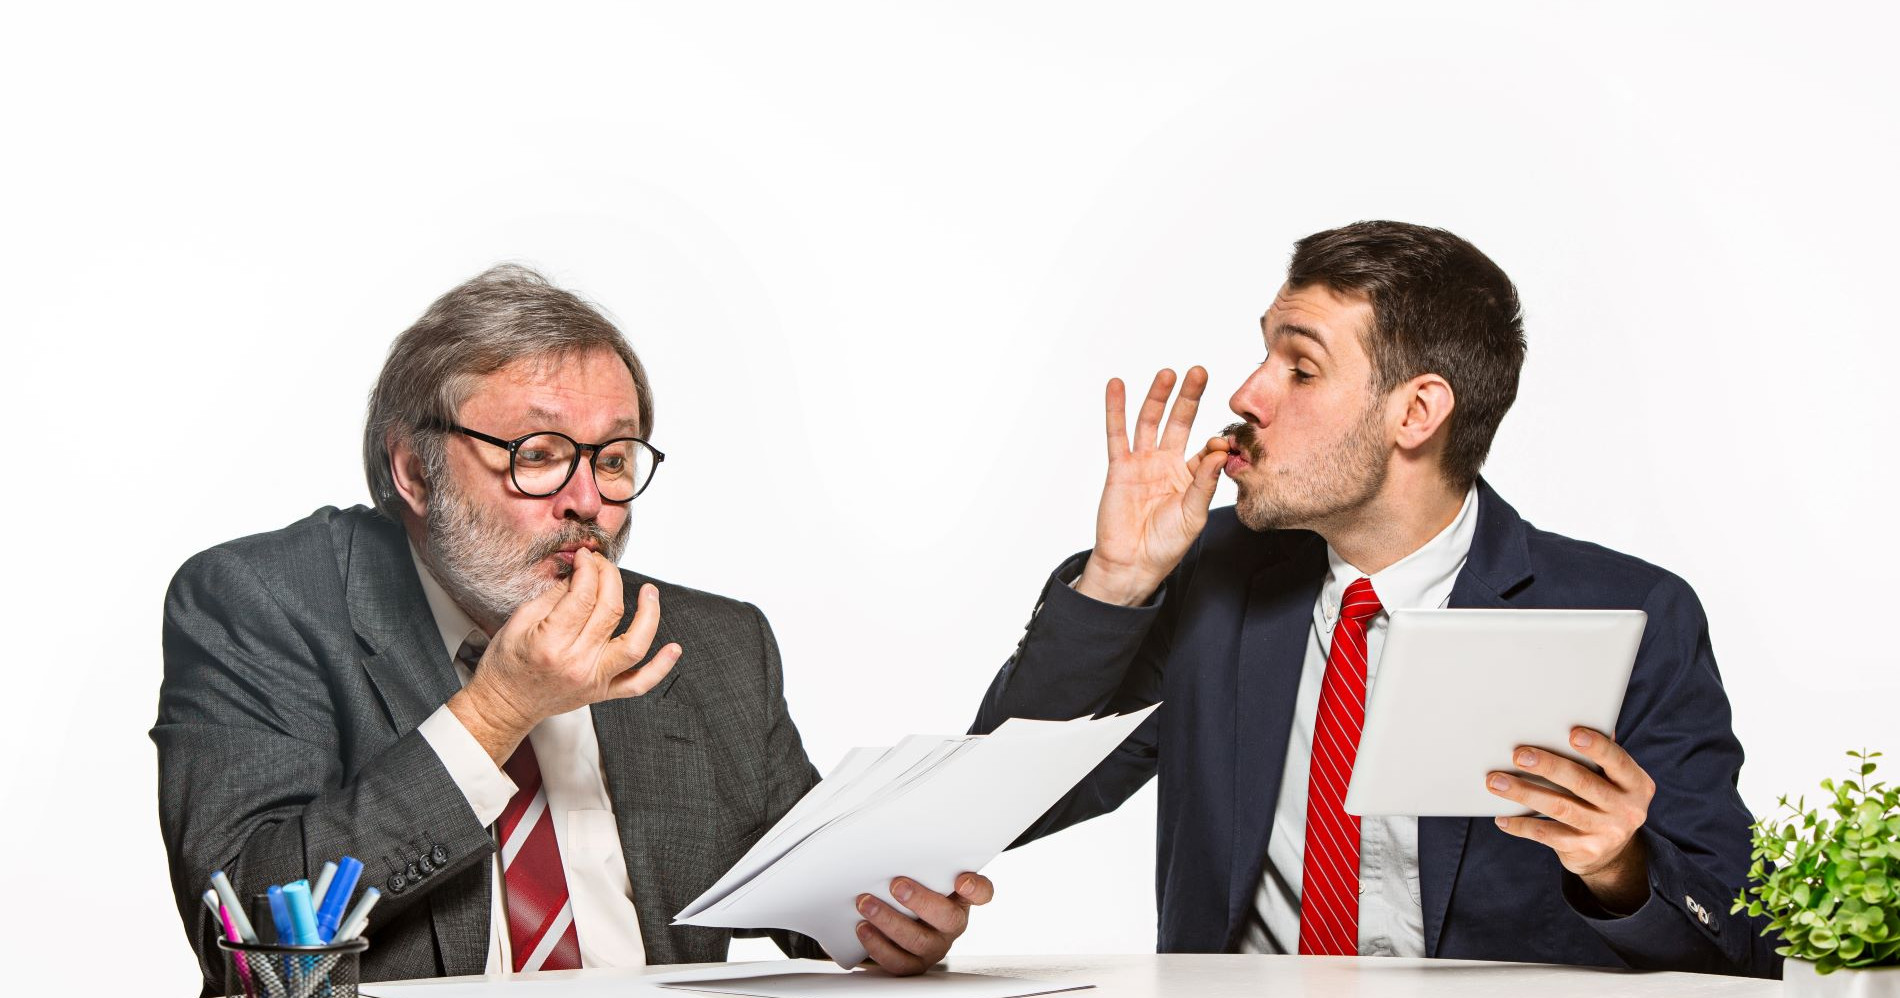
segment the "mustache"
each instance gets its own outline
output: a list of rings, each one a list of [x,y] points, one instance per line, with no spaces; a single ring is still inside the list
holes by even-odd
[[[1235,446],[1243,450],[1251,463],[1259,464],[1264,456],[1254,426],[1245,422],[1236,422],[1224,428],[1221,434],[1231,440]]]
[[[535,564],[571,545],[583,544],[592,541],[599,550],[611,558],[617,556],[616,545],[612,536],[594,521],[569,521],[561,530],[537,543],[526,563]]]

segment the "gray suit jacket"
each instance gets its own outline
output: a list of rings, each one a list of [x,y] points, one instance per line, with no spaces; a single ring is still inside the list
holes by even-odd
[[[317,874],[322,863],[347,853],[365,862],[363,884],[383,887],[362,968],[365,981],[477,973],[485,968],[490,922],[490,838],[417,726],[459,689],[399,526],[363,507],[325,508],[282,530],[224,543],[192,558],[177,572],[166,598],[163,631],[165,669],[153,739],[158,749],[160,817],[177,904],[212,995],[224,979],[213,922],[199,898],[213,869],[225,869],[242,893]],[[817,779],[783,701],[780,659],[771,630],[755,606],[623,572],[629,620],[640,583],[653,581],[664,609],[654,647],[677,640],[685,654],[667,679],[643,697],[598,703],[591,710],[648,960],[656,964],[724,960],[730,931],[670,925],[671,917],[723,874]],[[821,955],[809,939],[775,931],[780,947],[797,956]]]

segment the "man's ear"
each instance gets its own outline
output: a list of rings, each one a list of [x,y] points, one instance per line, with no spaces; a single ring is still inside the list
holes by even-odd
[[[419,454],[403,434],[392,432],[387,441],[393,482],[397,493],[412,515],[420,519],[426,518],[428,490],[422,471],[422,462]]]
[[[1417,451],[1437,440],[1442,443],[1443,431],[1455,408],[1455,395],[1448,381],[1438,374],[1428,373],[1419,375],[1400,387],[1396,393],[1396,400],[1404,405],[1396,432],[1396,444],[1405,451]]]

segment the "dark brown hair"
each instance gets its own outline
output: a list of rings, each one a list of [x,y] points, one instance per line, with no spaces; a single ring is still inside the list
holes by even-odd
[[[1286,280],[1293,290],[1318,283],[1337,292],[1362,294],[1369,299],[1374,320],[1361,338],[1373,364],[1374,389],[1380,396],[1419,374],[1437,373],[1451,385],[1456,403],[1448,421],[1443,470],[1452,484],[1463,489],[1476,480],[1501,420],[1514,401],[1526,350],[1521,309],[1516,289],[1504,272],[1470,242],[1442,229],[1391,221],[1363,221],[1310,235],[1296,243]]]
[[[422,461],[425,480],[433,484],[446,467],[441,427],[457,422],[457,414],[479,378],[523,358],[559,359],[599,348],[613,351],[630,370],[637,395],[639,434],[650,438],[654,419],[653,399],[644,367],[621,333],[596,307],[525,266],[502,263],[446,292],[394,342],[370,398],[364,436],[364,471],[377,508],[392,519],[400,520],[401,502],[393,483],[388,443],[392,437],[409,441]]]

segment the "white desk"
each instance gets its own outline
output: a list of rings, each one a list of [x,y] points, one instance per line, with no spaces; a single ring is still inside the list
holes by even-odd
[[[1779,995],[1780,982],[1683,973],[1641,973],[1543,965],[1395,958],[1214,955],[1160,955],[999,957],[953,956],[947,963],[951,970],[1030,977],[1065,978],[1097,984],[1096,990],[1080,993],[1080,998],[1292,998],[1296,996],[1336,996],[1340,998],[1473,998],[1534,995],[1538,998],[1613,998],[1648,995],[1684,998]]]
[[[1075,998],[1288,998],[1311,996],[1334,998],[1475,998],[1533,995],[1537,998],[1618,998],[1649,995],[1682,998],[1764,998],[1781,994],[1779,982],[1683,973],[1642,973],[1541,965],[1417,959],[1218,955],[1144,955],[1096,956],[954,956],[946,963],[950,970],[1093,983],[1096,989],[1074,993]],[[532,979],[591,978],[637,978],[641,971],[585,970],[538,974]],[[647,973],[665,973],[692,968],[676,965],[648,968]],[[481,978],[450,978],[439,983],[473,983]],[[428,989],[410,991],[420,998]],[[673,992],[683,998],[692,992]]]

